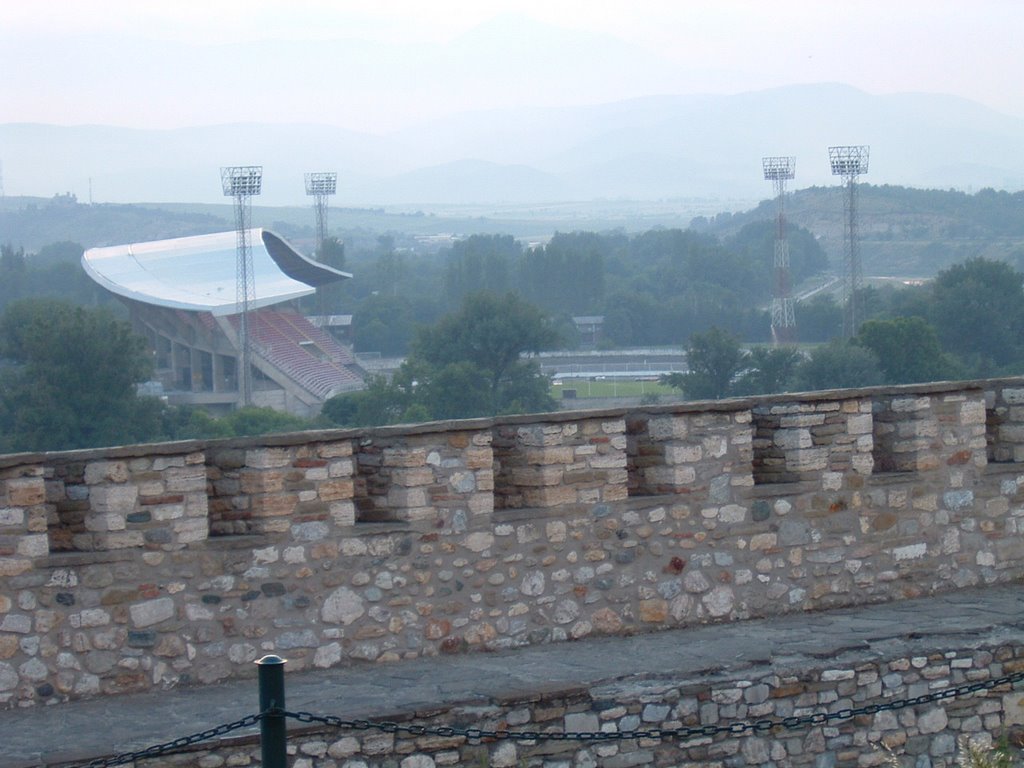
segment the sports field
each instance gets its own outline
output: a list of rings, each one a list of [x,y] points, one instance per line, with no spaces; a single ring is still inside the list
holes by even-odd
[[[593,398],[624,397],[641,397],[648,394],[663,395],[679,394],[677,390],[655,381],[644,381],[609,379],[588,379],[561,379],[550,388],[552,396],[560,400],[566,397],[563,393],[567,390],[576,390],[576,399]]]

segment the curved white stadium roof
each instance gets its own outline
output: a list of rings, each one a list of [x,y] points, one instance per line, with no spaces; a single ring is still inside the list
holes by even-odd
[[[195,311],[209,311],[216,315],[231,315],[242,311],[236,304],[236,260],[237,232],[229,232],[89,249],[83,254],[82,263],[87,275],[115,294],[142,302],[171,308]],[[255,228],[248,231],[251,248],[255,293],[248,303],[251,310],[312,294],[316,287],[352,276],[302,256],[282,238],[267,230]]]

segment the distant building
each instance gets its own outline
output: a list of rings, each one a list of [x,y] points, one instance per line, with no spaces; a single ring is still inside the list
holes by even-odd
[[[572,319],[579,334],[581,347],[586,348],[596,348],[601,340],[604,320],[604,315],[600,316],[574,316]]]
[[[214,412],[230,410],[240,403],[238,367],[241,358],[240,315],[236,300],[236,231],[87,250],[81,262],[88,275],[127,304],[133,328],[146,339],[154,355],[156,381],[171,404],[201,405]],[[363,378],[351,349],[295,309],[296,300],[314,293],[317,288],[352,276],[306,258],[273,232],[253,228],[249,233],[252,250],[255,291],[249,302],[253,403],[304,416],[316,414],[325,400],[336,394],[363,388]]]

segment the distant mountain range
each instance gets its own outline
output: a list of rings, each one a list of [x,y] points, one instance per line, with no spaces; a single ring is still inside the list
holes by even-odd
[[[828,172],[827,146],[839,144],[871,145],[869,183],[969,190],[990,187],[1014,191],[1024,188],[1024,121],[958,97],[925,94],[871,95],[844,85],[822,83],[725,96],[700,95],[647,97],[594,106],[482,111],[455,115],[384,135],[365,134],[325,125],[291,124],[238,124],[159,131],[98,126],[0,124],[0,157],[6,194],[47,196],[72,191],[81,201],[112,202],[221,202],[220,165],[263,164],[265,181],[260,205],[304,205],[303,172],[337,170],[338,192],[331,205],[366,206],[408,204],[533,203],[573,200],[621,199],[652,200],[697,197],[756,201],[772,194],[760,171],[764,155],[795,155],[798,169],[791,189],[838,183]]]

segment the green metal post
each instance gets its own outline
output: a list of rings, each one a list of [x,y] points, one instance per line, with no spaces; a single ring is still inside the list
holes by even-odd
[[[257,661],[259,685],[259,705],[261,714],[275,709],[275,714],[265,714],[261,721],[261,750],[262,768],[286,768],[287,753],[286,718],[283,713],[285,709],[285,696],[284,667],[287,660],[275,655],[267,655]]]

